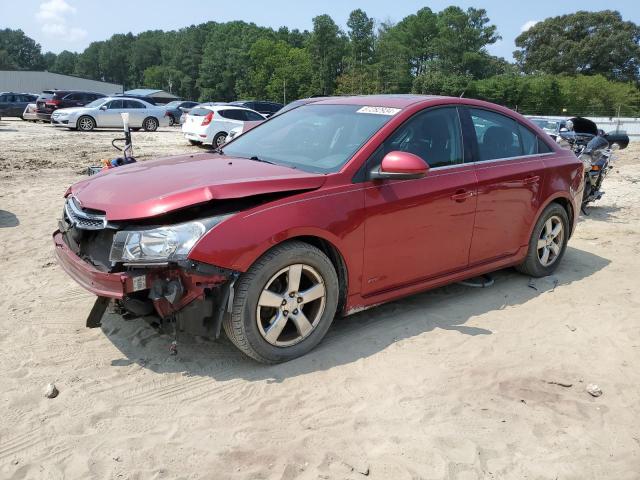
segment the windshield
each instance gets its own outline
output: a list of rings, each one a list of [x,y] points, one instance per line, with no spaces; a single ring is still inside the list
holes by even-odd
[[[245,158],[251,158],[319,173],[329,173],[338,171],[368,139],[393,117],[399,110],[355,105],[323,105],[311,104],[290,111],[285,115],[279,115],[240,136],[224,148],[224,154]]]
[[[108,100],[110,99],[106,98],[99,98],[85,105],[85,108],[99,107],[100,106]]]
[[[532,123],[533,123],[539,127],[546,130],[557,130],[558,126],[558,122],[556,121],[549,120],[543,119],[530,119]]]

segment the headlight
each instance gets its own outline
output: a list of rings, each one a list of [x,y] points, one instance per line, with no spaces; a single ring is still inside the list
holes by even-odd
[[[160,263],[185,259],[197,241],[208,231],[231,215],[231,214],[181,224],[159,227],[151,229],[125,230],[117,232],[114,238],[110,254],[110,261],[114,262],[137,263]]]

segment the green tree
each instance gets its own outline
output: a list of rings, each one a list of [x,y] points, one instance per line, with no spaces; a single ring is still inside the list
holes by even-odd
[[[101,66],[101,52],[106,46],[104,41],[97,42],[92,42],[78,57],[76,64],[76,74],[83,77],[98,80],[104,80],[105,78],[104,72]]]
[[[308,46],[312,61],[313,77],[313,89],[316,94],[331,95],[335,88],[336,79],[340,74],[342,70],[342,63],[347,44],[347,40],[344,34],[329,15],[321,15],[313,18],[313,30],[309,39]]]
[[[249,71],[248,79],[239,95],[246,98],[258,98],[281,102],[310,95],[311,71],[311,60],[308,53],[305,49],[293,47],[283,40],[274,40],[267,38],[263,38],[256,41],[250,49],[250,62],[252,66]]]
[[[7,52],[0,55],[0,59],[4,69],[5,68],[24,70],[35,70],[43,68],[43,60],[40,45],[32,39],[24,34],[23,30],[14,30],[8,28],[0,30],[0,52]]]
[[[69,75],[74,73],[76,68],[76,64],[78,59],[78,54],[64,49],[61,53],[57,55],[51,69],[52,72]]]
[[[375,41],[374,26],[374,20],[367,15],[362,9],[357,9],[351,12],[347,22],[351,56],[353,60],[353,64],[362,65],[369,64],[373,61],[374,55],[374,45]]]
[[[610,79],[626,81],[640,81],[640,28],[632,22],[623,20],[619,12],[608,10],[597,12],[580,11],[573,14],[552,17],[538,23],[516,38],[517,49],[513,55],[525,73],[540,72],[574,75],[579,74],[591,75],[600,74]]]

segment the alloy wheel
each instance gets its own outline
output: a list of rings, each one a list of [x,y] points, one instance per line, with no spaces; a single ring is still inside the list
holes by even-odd
[[[279,347],[286,347],[296,344],[308,337],[319,323],[325,310],[326,298],[326,288],[322,277],[313,267],[303,264],[294,264],[282,269],[272,276],[266,284],[259,298],[256,313],[257,325],[260,333],[265,340],[272,345]]]
[[[88,131],[92,129],[93,127],[93,122],[90,118],[86,117],[84,117],[80,119],[79,125],[81,130],[85,130]]]
[[[150,118],[146,120],[145,125],[145,130],[149,131],[153,131],[157,129],[157,122],[154,118]]]
[[[557,259],[561,252],[564,239],[564,229],[562,221],[559,217],[554,215],[546,221],[541,231],[537,244],[537,253],[540,264],[545,267],[552,265]]]
[[[226,140],[226,136],[224,135],[218,135],[216,139],[215,144],[216,147],[220,147],[224,144]]]

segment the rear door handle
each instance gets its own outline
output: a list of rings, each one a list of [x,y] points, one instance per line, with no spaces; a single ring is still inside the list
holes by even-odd
[[[468,198],[473,197],[474,193],[473,191],[460,191],[455,194],[451,196],[451,199],[457,202],[463,202]]]
[[[525,177],[523,181],[524,184],[527,185],[538,183],[540,179],[540,176],[532,176],[534,175],[526,177]]]

